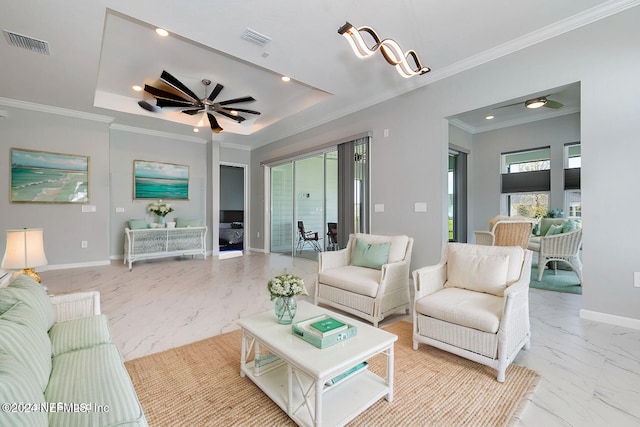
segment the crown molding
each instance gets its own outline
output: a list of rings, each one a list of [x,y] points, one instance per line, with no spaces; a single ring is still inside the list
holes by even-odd
[[[252,151],[253,147],[245,145],[231,143],[219,142],[220,147],[240,150],[247,151]]]
[[[131,126],[114,123],[110,127],[110,129],[153,136],[179,140],[183,141],[192,142],[203,144],[207,144],[207,140],[200,138],[167,132]]]
[[[113,117],[63,108],[24,101],[0,97],[0,105],[28,110],[60,115],[105,123],[111,123],[115,118]]]

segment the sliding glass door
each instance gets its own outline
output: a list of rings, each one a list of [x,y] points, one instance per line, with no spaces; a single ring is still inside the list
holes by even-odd
[[[337,223],[337,152],[333,150],[271,167],[271,251],[316,259],[319,251],[326,250],[331,243],[327,236],[328,222]]]
[[[318,252],[326,250],[334,250],[345,247],[350,233],[358,232],[369,233],[369,141],[371,137],[367,136],[340,144],[331,149],[270,166],[270,199],[271,207],[270,228],[271,234],[270,251],[317,259]]]

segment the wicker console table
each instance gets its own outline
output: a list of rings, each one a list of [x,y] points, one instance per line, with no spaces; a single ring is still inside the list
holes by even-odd
[[[137,229],[133,230],[125,228],[126,240],[124,246],[124,264],[128,262],[130,271],[134,261],[175,256],[188,255],[202,255],[206,260],[206,240],[207,226],[202,227],[169,228]]]

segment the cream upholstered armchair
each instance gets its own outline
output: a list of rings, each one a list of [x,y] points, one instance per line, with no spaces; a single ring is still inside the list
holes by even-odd
[[[393,312],[403,311],[408,314],[410,305],[409,287],[410,267],[413,239],[407,236],[386,236],[356,233],[350,235],[346,248],[340,250],[319,253],[319,269],[314,297],[314,304],[320,303],[331,306],[369,321],[376,327],[380,321]]]
[[[534,220],[523,217],[516,217],[496,216],[489,223],[489,231],[474,231],[476,240],[476,244],[494,246],[519,246],[526,249],[529,243],[531,237],[534,224]]]
[[[529,348],[530,340],[529,302],[528,298],[532,253],[520,247],[512,246],[507,247],[449,243],[442,260],[439,264],[418,269],[413,272],[415,295],[413,315],[413,347],[416,351],[421,342],[491,367],[497,370],[497,381],[504,382],[506,370],[521,348]]]

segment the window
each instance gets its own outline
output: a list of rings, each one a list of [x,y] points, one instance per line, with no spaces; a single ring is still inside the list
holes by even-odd
[[[544,216],[549,208],[550,176],[550,147],[543,147],[534,149],[521,151],[502,153],[501,158],[502,173],[501,178],[501,190],[507,214],[511,216],[518,215],[533,218]]]
[[[565,212],[566,216],[570,218],[578,218],[582,217],[581,204],[581,143],[574,143],[566,144],[564,148],[564,168]]]

